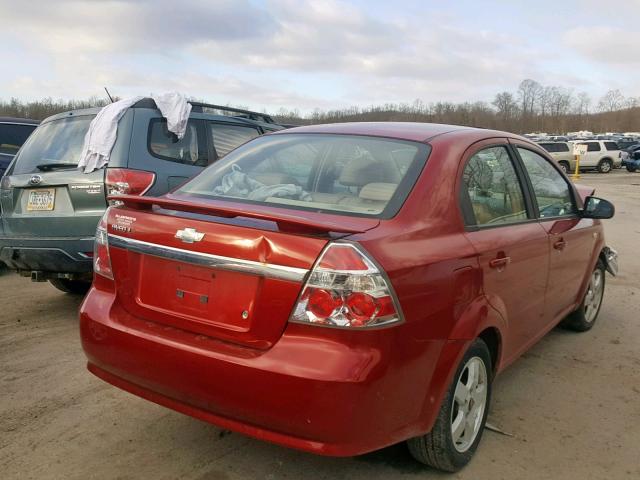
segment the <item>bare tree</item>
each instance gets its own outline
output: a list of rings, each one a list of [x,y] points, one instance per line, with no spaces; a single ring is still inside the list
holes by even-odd
[[[620,90],[616,89],[617,90],[609,90],[600,100],[598,105],[598,109],[602,112],[613,112],[621,109],[624,105],[625,99]]]

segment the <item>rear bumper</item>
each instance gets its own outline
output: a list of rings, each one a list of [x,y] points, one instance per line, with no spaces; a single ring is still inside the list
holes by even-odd
[[[398,336],[394,329],[365,332],[366,342],[354,343],[354,335],[341,331],[290,324],[277,343],[268,350],[258,350],[234,345],[133,317],[115,302],[113,293],[101,290],[94,285],[80,309],[80,332],[90,371],[107,382],[141,397],[188,415],[243,434],[289,447],[331,456],[352,456],[375,450],[423,433],[428,430],[440,404],[434,401],[440,394],[430,390],[436,367],[447,341],[420,341],[420,345],[402,349],[393,339]],[[428,405],[425,416],[425,398]]]
[[[92,272],[92,258],[87,255],[93,251],[94,237],[82,238],[54,238],[12,237],[0,236],[0,261],[4,262],[11,269],[21,271],[40,271],[50,273],[88,274]]]

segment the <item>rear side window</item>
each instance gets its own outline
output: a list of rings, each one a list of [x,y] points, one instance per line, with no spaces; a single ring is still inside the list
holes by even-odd
[[[600,151],[601,149],[600,144],[597,142],[589,142],[585,143],[581,143],[584,145],[587,145],[588,148],[587,149],[588,152],[595,151]]]
[[[465,167],[463,175],[463,187],[468,195],[476,226],[507,224],[528,219],[523,191],[507,149],[501,146],[482,150],[472,156]]]
[[[617,143],[616,142],[608,141],[609,142],[604,142],[604,143],[606,150],[611,151],[619,150],[619,147]]]
[[[535,153],[527,149],[517,148],[529,177],[538,206],[539,212],[541,218],[549,218],[570,215],[577,212],[572,197],[569,186],[563,177],[546,159]]]
[[[198,121],[189,119],[184,137],[180,139],[173,133],[168,131],[166,119],[153,119],[150,124],[148,141],[149,151],[155,156],[165,160],[191,165],[200,166],[206,166],[208,163],[208,157],[206,147],[203,148],[203,143],[199,136]]]
[[[569,152],[569,146],[565,143],[541,143],[539,145],[549,152],[554,153],[558,153]]]
[[[397,213],[416,181],[425,163],[430,150],[426,144],[399,140],[351,135],[291,134],[259,137],[238,148],[183,186],[177,193],[252,203],[286,206],[287,208],[385,218],[390,218]]]
[[[36,127],[36,125],[25,125],[6,123],[7,124],[0,123],[0,154],[15,155],[19,149]]]
[[[235,125],[228,125],[208,122],[208,136],[212,139],[218,158],[224,157],[232,150],[252,139],[260,135],[257,129],[250,127]]]
[[[89,114],[88,116],[69,117],[48,122],[40,125],[27,140],[18,155],[12,174],[31,173],[45,169],[48,164],[67,164],[73,166],[78,164],[84,141],[85,135],[94,116]]]

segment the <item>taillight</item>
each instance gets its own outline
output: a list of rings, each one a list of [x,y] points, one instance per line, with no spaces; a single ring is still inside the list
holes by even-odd
[[[351,243],[332,243],[324,251],[310,274],[292,314],[290,321],[295,322],[347,328],[359,328],[385,325],[401,321],[400,309],[393,294],[391,285],[380,270],[361,248]]]
[[[107,168],[105,180],[107,195],[143,195],[150,189],[155,180],[155,174],[152,172],[121,168]]]
[[[108,240],[107,219],[109,215],[110,208],[107,208],[97,227],[96,232],[94,245],[93,262],[94,272],[109,279],[113,280],[113,275],[110,258]]]

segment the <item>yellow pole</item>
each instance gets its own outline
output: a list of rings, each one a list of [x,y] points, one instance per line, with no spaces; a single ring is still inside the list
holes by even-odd
[[[579,167],[580,159],[580,155],[576,155],[574,156],[576,164],[575,166],[575,170],[572,176],[572,180],[576,180],[580,178]]]

